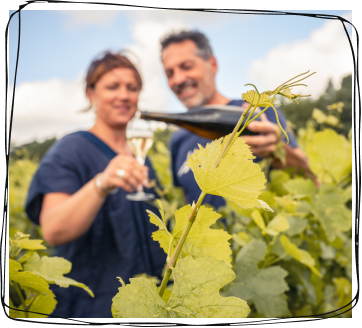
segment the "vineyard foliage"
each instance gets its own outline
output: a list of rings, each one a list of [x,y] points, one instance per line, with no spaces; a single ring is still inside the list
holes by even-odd
[[[9,289],[9,296],[10,316],[14,318],[33,318],[46,317],[53,312],[56,306],[57,302],[49,284],[55,284],[61,287],[68,287],[71,285],[82,288],[94,298],[93,292],[87,286],[72,279],[63,276],[71,271],[71,263],[63,258],[57,257],[40,256],[37,251],[42,251],[46,249],[41,240],[28,239],[31,236],[17,231],[13,238],[9,238],[10,243],[9,258],[9,280],[10,284]]]
[[[310,120],[305,127],[298,130],[298,143],[308,156],[310,166],[318,181],[318,185],[301,171],[297,172],[293,169],[280,170],[272,169],[269,173],[269,180],[258,199],[270,205],[273,213],[262,208],[256,209],[243,208],[228,200],[226,206],[218,209],[226,224],[232,251],[229,258],[236,274],[236,278],[220,290],[222,296],[235,296],[246,301],[251,310],[249,317],[321,316],[329,311],[337,311],[328,316],[346,312],[340,316],[351,317],[350,306],[338,311],[336,310],[347,305],[352,300],[352,287],[351,283],[352,269],[352,202],[352,141],[350,132],[348,138],[338,133],[330,126]],[[167,247],[172,236],[175,240],[175,246],[180,236],[180,230],[168,232],[166,225],[164,230],[160,229],[155,234],[164,236],[157,239],[167,254]],[[198,173],[203,159],[196,151],[189,164],[195,166],[195,177],[201,187],[205,176],[204,172]],[[202,224],[197,218],[188,236],[199,235],[200,241],[208,235],[197,227]],[[218,220],[211,228],[205,222],[204,226],[216,233],[226,226]],[[156,170],[158,176],[166,179],[167,172],[161,169]],[[163,221],[153,212],[149,217],[155,221]],[[208,206],[210,220],[217,213]],[[176,221],[180,220],[180,213],[176,212]],[[182,253],[183,257],[191,254],[191,251]],[[151,156],[152,164],[158,160]],[[210,238],[209,245],[216,241]],[[233,159],[238,155],[230,153]]]
[[[223,170],[234,166],[253,170],[253,176],[240,181],[233,180],[232,174],[211,175],[211,167],[220,151],[221,140],[211,143],[205,149],[199,148],[190,159],[189,163],[202,190],[231,199],[217,211],[207,204],[200,207],[173,271],[174,286],[168,286],[161,298],[156,282],[141,276],[134,279],[127,285],[120,279],[122,286],[113,300],[112,312],[114,317],[148,317],[171,318],[216,317],[279,317],[316,315],[323,318],[325,312],[336,311],[326,316],[344,312],[350,308],[338,309],[347,305],[352,300],[352,185],[352,146],[351,133],[346,137],[336,132],[333,127],[336,122],[316,115],[305,126],[297,131],[298,143],[308,156],[310,166],[318,181],[318,185],[301,171],[272,169],[264,174],[270,176],[267,182],[259,167],[251,162],[253,157],[240,137],[224,158],[228,163]],[[86,286],[63,276],[71,270],[71,264],[63,259],[49,256],[53,252],[41,239],[41,229],[30,222],[26,217],[23,208],[29,182],[37,166],[37,162],[23,157],[10,163],[9,172],[10,261],[9,265],[10,283],[10,313],[11,317],[45,317],[55,309],[56,301],[49,284],[56,284],[63,287],[74,285],[93,295]],[[172,186],[172,177],[170,169],[170,155],[166,141],[170,133],[159,132],[162,138],[156,139],[155,145],[150,153],[150,158],[163,189],[155,185],[160,198],[156,204],[160,213],[149,212],[150,221],[160,229],[152,235],[168,255],[168,261],[172,257],[195,204],[185,206],[181,190]],[[233,199],[229,186],[241,191],[247,179],[256,187],[246,196]],[[351,310],[339,316],[351,317]],[[25,313],[21,309],[45,314]],[[334,105],[336,112],[342,107]]]
[[[54,311],[57,303],[54,293],[51,291],[50,284],[55,284],[61,287],[68,287],[71,285],[82,288],[93,297],[93,293],[87,286],[72,279],[63,276],[70,272],[72,264],[63,258],[59,257],[49,257],[53,252],[42,238],[42,232],[40,227],[32,223],[27,217],[24,211],[24,205],[30,182],[38,164],[35,160],[32,160],[23,155],[17,155],[22,158],[17,160],[11,160],[9,167],[9,284],[9,306],[12,308],[8,311],[11,318],[42,318],[46,317]]]

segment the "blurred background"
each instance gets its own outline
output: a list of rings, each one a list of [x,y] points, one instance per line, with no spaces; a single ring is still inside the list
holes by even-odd
[[[177,112],[186,110],[168,88],[160,59],[160,48],[159,41],[166,33],[183,29],[198,29],[207,35],[219,64],[217,84],[222,94],[233,99],[239,99],[246,83],[253,83],[261,90],[272,89],[290,77],[309,70],[318,72],[308,79],[308,87],[293,91],[311,95],[305,106],[296,108],[286,103],[283,109],[287,117],[298,127],[303,125],[315,106],[325,111],[323,100],[328,99],[328,104],[336,102],[335,93],[348,88],[347,94],[351,101],[351,87],[352,57],[346,34],[341,22],[302,16],[281,16],[245,15],[163,10],[77,10],[73,11],[23,10],[21,14],[21,29],[20,52],[16,85],[16,94],[11,142],[12,148],[17,146],[35,141],[41,143],[49,139],[58,138],[77,130],[90,128],[93,121],[93,113],[78,113],[89,105],[84,92],[84,79],[87,68],[93,58],[105,50],[130,49],[134,61],[140,69],[145,84],[138,104],[141,110]],[[18,40],[18,14],[11,19],[9,30],[9,83],[13,86]],[[313,11],[313,13],[338,15],[352,21],[352,11]],[[341,100],[345,103],[342,121],[351,122],[351,111],[345,98]],[[347,24],[348,34],[352,30]],[[350,129],[346,127],[345,134]]]
[[[173,112],[186,111],[168,87],[160,58],[160,40],[165,34],[182,29],[198,29],[207,35],[219,64],[217,83],[219,91],[228,98],[239,99],[246,90],[245,83],[254,83],[260,91],[273,89],[292,77],[309,70],[317,73],[307,79],[308,88],[293,89],[294,93],[312,96],[300,100],[298,105],[290,101],[283,101],[280,107],[289,121],[288,128],[294,129],[298,144],[308,157],[309,165],[321,184],[317,187],[300,172],[290,169],[271,171],[266,188],[259,197],[274,209],[274,215],[262,210],[260,219],[268,225],[278,217],[288,221],[282,233],[288,237],[296,253],[286,253],[279,239],[269,239],[255,222],[251,210],[244,210],[230,203],[218,210],[227,224],[231,242],[233,265],[238,266],[238,262],[254,266],[243,270],[236,269],[236,280],[243,285],[248,284],[255,291],[254,295],[245,295],[227,287],[223,292],[246,299],[251,308],[250,317],[330,316],[334,314],[345,317],[351,317],[350,307],[331,313],[352,301],[352,157],[352,54],[344,27],[339,21],[299,16],[284,16],[244,15],[156,10],[69,11],[23,10],[21,14],[21,38],[11,142],[9,173],[9,236],[15,240],[23,237],[19,231],[37,239],[42,239],[42,229],[30,222],[24,211],[24,204],[31,179],[43,155],[56,140],[69,133],[90,128],[94,118],[92,112],[79,112],[89,106],[84,90],[86,69],[94,57],[106,50],[117,51],[125,48],[132,52],[132,58],[142,74],[144,85],[139,104],[141,110]],[[155,187],[165,212],[166,221],[173,227],[175,210],[185,205],[182,190],[173,186],[168,145],[173,128],[155,130],[155,143],[148,154],[162,188]],[[9,71],[10,93],[14,82],[19,18],[16,14],[10,21],[9,44]],[[338,15],[352,21],[352,11],[322,10],[308,13]],[[248,247],[249,243],[266,243],[271,251],[261,256],[256,247]],[[270,169],[267,160],[259,164],[267,177]],[[53,255],[53,249],[45,242],[46,254]],[[350,26],[346,23],[347,33],[352,34]],[[259,271],[269,273],[258,278]],[[221,223],[212,227],[225,229]],[[282,159],[283,152],[273,154]],[[281,275],[272,270],[284,270]],[[264,292],[266,279],[268,292]],[[23,315],[19,312],[12,317]],[[244,258],[239,256],[242,250]]]

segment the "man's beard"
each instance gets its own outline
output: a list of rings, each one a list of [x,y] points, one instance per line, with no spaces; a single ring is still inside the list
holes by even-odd
[[[206,103],[211,99],[213,93],[211,92],[210,91],[210,95],[204,95],[206,94],[199,89],[198,88],[198,84],[195,80],[188,79],[188,80],[178,85],[173,88],[173,91],[178,98],[187,109],[191,109],[203,106]],[[190,97],[191,98],[182,99],[178,94],[179,91],[190,86],[193,87],[197,88],[197,92],[194,96]]]

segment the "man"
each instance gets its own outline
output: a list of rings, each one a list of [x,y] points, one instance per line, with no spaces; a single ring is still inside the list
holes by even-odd
[[[183,31],[168,35],[161,42],[162,53],[161,57],[170,88],[188,110],[206,105],[230,105],[248,107],[247,103],[242,100],[231,100],[220,94],[216,87],[215,78],[218,67],[216,59],[213,55],[212,50],[205,35],[197,31]],[[183,188],[188,203],[196,202],[201,192],[190,170],[186,165],[188,156],[193,153],[198,144],[205,146],[210,140],[198,136],[184,129],[180,129],[173,136],[171,142],[172,166],[174,184]],[[252,136],[243,136],[252,151],[257,157],[254,161],[259,161],[264,157],[270,156],[276,149],[278,140],[279,128],[276,124],[275,112],[271,109],[262,114],[262,121],[254,121],[248,126],[248,130],[261,134]],[[306,157],[298,147],[293,137],[288,135],[290,142],[286,148],[286,166],[294,166],[301,168],[308,169]],[[223,198],[208,194],[203,201],[212,205],[216,208],[225,204]],[[280,123],[286,129],[286,122],[282,113],[278,111]],[[274,167],[282,168],[281,162],[276,160],[272,163]]]

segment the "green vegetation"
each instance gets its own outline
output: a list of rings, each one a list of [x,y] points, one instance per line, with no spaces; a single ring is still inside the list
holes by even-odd
[[[204,300],[201,295],[197,302],[181,299],[175,304],[170,301],[177,281],[182,287],[184,276],[177,277],[177,272],[187,272],[203,258],[214,263],[221,260],[232,265],[236,277],[227,284],[220,284],[220,294],[225,300],[232,296],[246,301],[250,310],[248,317],[286,317],[291,316],[352,317],[351,305],[345,306],[352,301],[352,164],[352,142],[350,130],[347,138],[314,118],[310,119],[298,131],[298,142],[307,154],[311,168],[321,184],[317,187],[313,181],[305,177],[303,172],[296,173],[293,169],[270,171],[270,180],[257,198],[269,205],[273,212],[260,208],[243,208],[228,200],[226,206],[218,210],[227,223],[227,234],[217,214],[210,205],[200,206],[195,222],[191,228],[180,253],[180,259],[172,270],[176,283],[167,286],[162,296],[157,296],[156,285],[146,284],[153,290],[152,295],[144,296],[147,301],[142,306],[136,293],[138,289],[145,290],[144,281],[132,280],[131,284],[121,288],[114,299],[113,315],[117,317],[143,316],[138,310],[148,308],[146,316],[189,317],[197,316],[214,317],[233,317],[226,307],[222,312],[207,313],[202,307]],[[168,230],[164,222],[163,202],[159,205],[160,216],[149,212],[150,220],[160,228],[153,236],[168,255],[169,262],[182,235],[182,229],[187,223],[191,211],[196,205],[182,207],[170,218],[173,228]],[[194,155],[195,177],[200,185],[207,174],[201,170],[208,166],[203,162],[208,146]],[[127,296],[123,293],[131,287],[133,292],[133,312],[122,303]],[[178,263],[192,258],[194,262],[186,269],[180,270]],[[161,165],[155,165],[158,175],[171,174]],[[194,273],[193,280],[203,283],[201,270]],[[213,189],[218,180],[215,176],[208,188]],[[240,148],[234,155],[247,156]],[[159,160],[168,154],[159,152]],[[231,253],[226,250],[231,242]],[[247,314],[241,310],[240,316]],[[174,310],[181,306],[180,312]],[[221,249],[216,253],[215,248]]]
[[[15,233],[14,238],[10,238],[9,263],[9,295],[10,317],[15,318],[42,318],[46,317],[54,311],[57,303],[55,296],[51,290],[49,284],[56,284],[62,287],[76,286],[82,288],[94,298],[92,291],[85,285],[64,276],[71,271],[71,263],[63,258],[57,257],[49,257],[45,255],[41,256],[42,252],[46,249],[41,240],[29,239],[30,235],[24,234],[19,231]]]
[[[153,235],[168,256],[164,272],[166,277],[160,287],[156,278],[138,274],[127,286],[119,277],[121,286],[113,301],[112,312],[114,317],[150,317],[167,318],[224,317],[228,318],[257,317],[334,316],[351,317],[351,305],[346,306],[352,299],[352,211],[352,143],[350,129],[351,123],[348,98],[351,93],[348,83],[351,77],[345,77],[340,90],[335,91],[330,87],[319,103],[302,99],[299,106],[294,108],[298,142],[309,158],[309,164],[319,183],[294,170],[270,170],[268,182],[257,164],[252,163],[252,155],[241,138],[227,136],[196,151],[188,162],[203,193],[197,203],[185,206],[181,189],[173,187],[170,166],[170,153],[167,147],[172,130],[156,131],[154,145],[149,154],[161,186],[155,186],[160,198],[155,203],[161,213],[148,213],[150,221],[159,228]],[[52,251],[41,239],[41,229],[29,221],[23,209],[29,183],[42,155],[37,150],[30,156],[27,146],[12,153],[9,170],[10,264],[10,306],[16,309],[9,312],[12,317],[45,317],[55,309],[56,301],[49,285],[54,283],[62,286],[75,285],[92,294],[86,286],[63,276],[72,268],[67,260],[50,256]],[[219,214],[207,204],[201,205],[205,192],[224,195],[228,199],[225,207],[218,209]],[[256,107],[259,99],[272,102],[271,91],[260,94],[254,90],[248,92],[249,101]],[[280,92],[291,100],[296,99],[288,87]],[[282,107],[283,111],[297,105],[293,103]],[[254,187],[241,197],[249,184]],[[45,314],[25,313],[22,309]],[[233,167],[243,168],[233,174]],[[230,192],[230,185],[239,193]],[[241,173],[246,179],[240,181]],[[173,279],[173,285],[166,284]]]
[[[296,129],[303,128],[306,126],[307,122],[312,116],[313,110],[317,109],[327,116],[331,114],[332,107],[338,109],[334,115],[340,115],[340,124],[331,125],[336,131],[336,132],[347,136],[352,123],[352,75],[348,75],[343,78],[341,83],[341,87],[339,90],[335,90],[331,81],[330,81],[324,93],[317,100],[312,100],[308,98],[298,101],[299,104],[282,99],[282,104],[281,109],[289,121],[292,122]],[[337,104],[334,106],[330,106],[332,104]],[[341,111],[342,107],[344,111]]]
[[[36,161],[42,160],[41,159],[48,150],[57,140],[56,138],[46,139],[45,141],[40,143],[36,141],[19,146],[12,149],[11,148],[10,156],[10,160],[27,159],[28,159]]]

